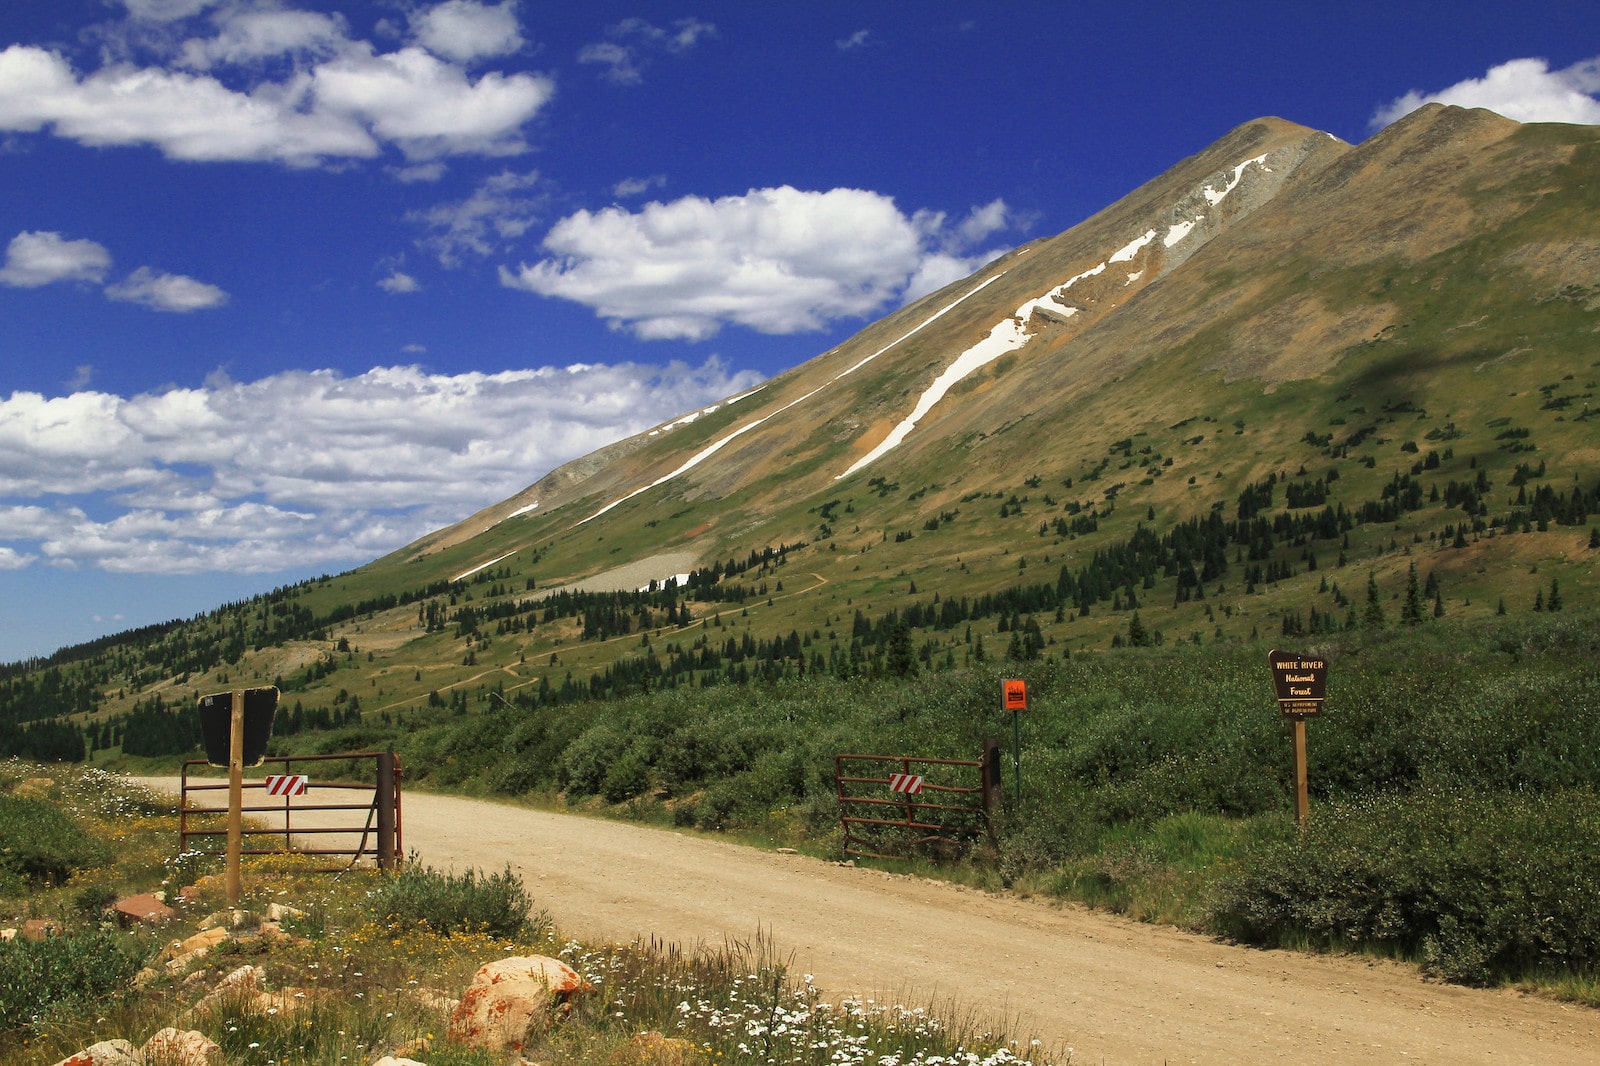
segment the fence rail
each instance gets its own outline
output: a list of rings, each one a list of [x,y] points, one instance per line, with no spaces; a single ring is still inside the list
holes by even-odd
[[[981,760],[968,760],[861,754],[837,754],[835,772],[845,855],[902,860],[917,852],[943,852],[964,846],[980,836],[994,842],[991,814],[999,799],[998,748],[990,744]],[[917,790],[888,794],[892,786],[914,776]]]
[[[369,854],[380,869],[394,869],[402,855],[401,781],[402,773],[399,757],[390,751],[357,753],[284,756],[266,758],[264,765],[291,774],[298,764],[371,762],[373,778],[370,782],[312,781],[304,795],[275,797],[269,803],[253,803],[253,792],[266,796],[265,780],[245,781],[242,815],[269,816],[275,824],[265,827],[247,826],[242,830],[246,845],[240,849],[243,855],[295,854],[349,857],[349,863],[318,868],[329,872],[349,868]],[[208,778],[190,779],[190,767],[210,765],[204,760],[190,760],[183,763],[179,811],[179,851],[223,855],[222,849],[194,848],[191,841],[227,837],[226,828],[191,828],[192,821],[211,815],[227,815],[227,781]],[[364,793],[369,795],[363,802],[316,802],[324,791],[334,794]],[[332,817],[332,812],[367,812],[364,825],[351,825]],[[207,793],[222,792],[221,807],[205,803]],[[321,842],[314,846],[294,838],[316,838]],[[347,840],[331,839],[342,834]]]

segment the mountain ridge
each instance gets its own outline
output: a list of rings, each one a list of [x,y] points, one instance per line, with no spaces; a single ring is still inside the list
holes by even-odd
[[[1204,642],[1301,637],[1362,623],[1353,601],[1364,585],[1396,617],[1398,599],[1429,597],[1431,615],[1472,620],[1512,611],[1599,604],[1600,448],[1591,424],[1600,381],[1600,129],[1512,122],[1488,112],[1429,105],[1356,146],[1276,117],[1247,122],[1063,233],[1030,242],[753,389],[605,447],[534,478],[527,489],[369,564],[178,623],[84,646],[84,707],[117,715],[141,698],[212,690],[243,671],[326,703],[342,692],[388,714],[488,684],[542,700],[620,694],[641,685],[716,683],[756,650],[773,678],[816,670],[883,670],[888,636],[905,625],[925,668],[956,666],[1027,629],[1022,654],[1066,656],[1134,639]],[[675,578],[675,589],[633,592]]]

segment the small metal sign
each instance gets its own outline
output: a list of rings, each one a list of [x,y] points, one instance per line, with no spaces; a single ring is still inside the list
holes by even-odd
[[[1019,711],[1028,709],[1028,698],[1026,681],[1019,679],[1008,679],[1002,681],[1002,710]]]
[[[298,796],[306,794],[308,786],[308,775],[267,775],[264,780],[264,791],[269,796]]]
[[[910,795],[920,794],[923,787],[923,776],[906,773],[897,773],[890,776],[889,783],[890,792],[903,793]]]
[[[1275,690],[1281,713],[1296,717],[1314,716],[1320,713],[1324,701],[1327,675],[1327,662],[1323,659],[1294,652],[1272,650],[1269,655]]]

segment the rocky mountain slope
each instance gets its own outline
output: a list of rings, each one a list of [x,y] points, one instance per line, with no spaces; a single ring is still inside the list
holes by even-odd
[[[525,491],[368,566],[166,628],[57,657],[78,664],[93,707],[122,713],[153,694],[183,701],[241,674],[279,681],[308,703],[392,713],[489,690],[535,701],[801,673],[905,669],[907,650],[927,669],[1007,652],[1025,660],[1157,640],[1306,639],[1331,627],[1591,605],[1599,596],[1600,442],[1594,412],[1600,354],[1600,129],[1514,123],[1491,113],[1431,105],[1355,146],[1276,118],[1251,121],[1064,233],[1027,244],[756,389],[540,475]],[[552,589],[633,589],[678,577],[672,590],[613,596]]]

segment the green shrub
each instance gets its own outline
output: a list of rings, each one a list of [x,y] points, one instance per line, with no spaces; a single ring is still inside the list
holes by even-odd
[[[127,934],[113,931],[93,931],[50,937],[38,942],[21,939],[0,942],[0,1035],[30,1027],[52,1011],[74,1011],[130,987],[133,976],[140,970],[153,947]]]
[[[92,839],[56,804],[41,799],[0,795],[0,880],[18,880],[35,885],[63,883],[76,871],[108,861],[111,854],[104,845]]]
[[[402,927],[425,922],[433,931],[446,935],[459,932],[483,932],[503,938],[542,934],[551,924],[547,912],[530,913],[533,900],[509,866],[500,874],[488,875],[470,869],[460,874],[450,874],[416,864],[414,855],[400,873],[385,880],[369,899],[374,914],[381,920]]]
[[[1583,971],[1600,962],[1600,795],[1585,789],[1540,796],[1508,792],[1474,793],[1436,786],[1318,807],[1306,832],[1296,832],[1285,819],[1276,833],[1245,856],[1240,872],[1223,884],[1212,916],[1219,930],[1248,942],[1279,945],[1304,937],[1320,945],[1368,946],[1419,958],[1430,974],[1473,985],[1537,971]]]

